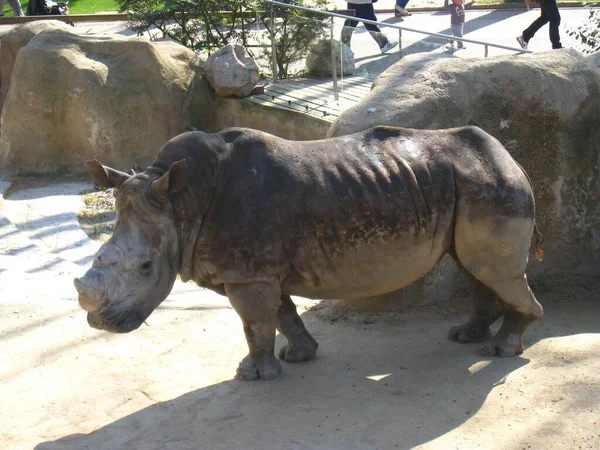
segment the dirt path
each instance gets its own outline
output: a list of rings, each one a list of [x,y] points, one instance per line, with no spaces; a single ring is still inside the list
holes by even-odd
[[[596,279],[559,278],[534,281],[533,286],[547,315],[527,332],[523,356],[505,359],[477,357],[474,346],[451,343],[444,338],[449,327],[466,319],[463,303],[433,306],[400,314],[343,314],[324,304],[297,299],[305,322],[320,344],[317,359],[308,363],[284,364],[281,378],[266,382],[243,382],[232,380],[238,361],[247,353],[240,320],[223,297],[197,289],[178,290],[149,318],[148,325],[128,335],[114,335],[90,329],[76,301],[70,274],[35,266],[35,259],[17,267],[14,263],[31,244],[42,253],[58,256],[44,239],[31,240],[33,224],[16,226],[15,200],[8,197],[0,214],[0,317],[3,354],[0,363],[0,440],[2,449],[128,449],[258,449],[476,449],[600,449],[600,307]],[[72,215],[74,201],[55,202],[54,215]],[[21,236],[22,248],[7,248],[8,237]],[[30,210],[37,201],[50,202],[51,196],[30,198]]]

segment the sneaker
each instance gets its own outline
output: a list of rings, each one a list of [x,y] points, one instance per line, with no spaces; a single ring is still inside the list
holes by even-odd
[[[409,12],[405,9],[405,8],[397,6],[395,8],[395,17],[401,17],[410,16],[413,14]]]
[[[523,35],[516,37],[516,39],[523,50],[528,48],[528,42],[524,40]]]
[[[462,41],[460,41],[459,43],[458,41],[457,48],[460,49],[465,49],[466,47]]]
[[[390,50],[398,45],[398,42],[396,41],[388,41],[384,46],[380,48],[381,52],[384,53],[388,52]]]

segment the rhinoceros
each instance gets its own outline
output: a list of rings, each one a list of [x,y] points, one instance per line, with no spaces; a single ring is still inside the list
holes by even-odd
[[[237,369],[237,378],[247,380],[277,378],[282,366],[274,354],[276,328],[289,342],[278,352],[281,360],[296,362],[312,359],[319,345],[305,327],[290,296],[333,299],[369,297],[401,289],[427,274],[447,253],[471,276],[475,289],[474,313],[465,325],[451,328],[449,338],[462,342],[483,342],[480,352],[487,355],[510,356],[523,352],[522,335],[528,325],[543,315],[543,309],[530,289],[525,273],[534,230],[537,248],[541,251],[541,236],[535,224],[534,198],[529,177],[497,139],[474,126],[442,130],[420,130],[379,126],[352,135],[312,141],[288,141],[257,130],[232,128],[214,134],[187,132],[167,142],[144,172],[131,175],[89,160],[89,172],[96,183],[105,188],[116,188],[117,220],[113,235],[100,249],[85,276],[75,280],[80,306],[86,311],[90,327],[123,334],[137,329],[169,294],[177,275],[227,296],[241,318],[249,350]],[[495,336],[491,337],[489,326],[503,314],[503,324]],[[503,308],[494,307],[498,297]]]

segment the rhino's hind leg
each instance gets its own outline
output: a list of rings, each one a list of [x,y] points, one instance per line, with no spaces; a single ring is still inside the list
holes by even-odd
[[[511,356],[519,354],[523,351],[522,336],[528,325],[543,316],[543,309],[536,299],[529,287],[525,273],[533,226],[533,220],[527,218],[527,211],[523,212],[524,218],[499,218],[492,220],[480,218],[486,214],[492,217],[497,217],[497,211],[487,211],[488,204],[478,204],[465,210],[469,212],[478,211],[479,217],[463,217],[457,220],[454,243],[456,256],[463,268],[487,288],[497,295],[504,310],[502,326],[495,336],[483,343],[479,353],[483,355]],[[489,291],[485,296],[478,295],[476,308],[489,309],[491,304],[491,295]],[[488,203],[498,204],[502,201],[505,208],[519,207],[519,203],[505,199],[496,199],[495,203],[493,198]],[[488,319],[490,323],[494,317],[490,309]],[[525,206],[533,208],[533,204]],[[479,327],[484,327],[480,322]]]
[[[452,327],[449,332],[448,337],[451,341],[456,341],[460,343],[466,343],[483,342],[491,338],[491,332],[489,327],[502,315],[503,308],[497,296],[493,291],[478,280],[471,276],[473,287],[474,306],[472,314],[468,321],[462,325]]]
[[[495,290],[509,308],[504,314],[502,326],[496,335],[482,345],[478,353],[485,356],[511,356],[522,353],[523,349],[522,338],[523,333],[531,323],[543,316],[543,308],[536,299],[527,282],[526,274],[515,279],[505,281],[495,286]]]
[[[288,294],[281,297],[281,305],[277,314],[277,330],[288,339],[288,344],[283,346],[280,350],[279,354],[279,358],[288,362],[297,362],[309,360],[313,358],[318,347],[318,343],[306,329],[301,319],[297,313],[297,308]]]
[[[237,378],[243,380],[253,380],[260,379],[265,380],[277,378],[281,370],[281,364],[274,354],[275,334],[277,315],[281,302],[280,298],[281,294],[278,283],[257,282],[246,284],[226,284],[225,289],[230,302],[242,320],[245,334],[249,349],[249,353],[241,362],[237,370]]]

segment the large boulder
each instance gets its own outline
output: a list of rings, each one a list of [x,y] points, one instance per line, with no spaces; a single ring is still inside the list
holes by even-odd
[[[546,253],[544,263],[530,263],[529,272],[534,275],[556,273],[597,274],[600,267],[600,126],[600,58],[596,55],[585,57],[573,49],[514,56],[501,56],[481,59],[424,57],[420,55],[411,55],[391,67],[376,80],[369,95],[360,103],[344,112],[328,131],[329,136],[347,135],[379,124],[432,129],[451,127],[475,123],[500,140],[531,176],[536,197],[538,225],[545,238]],[[444,288],[429,290],[432,299],[452,296],[447,281],[457,270],[449,263],[447,268],[421,280],[421,286],[439,285]]]
[[[142,38],[101,35],[80,35],[59,25],[51,29],[39,31],[18,51],[12,71],[11,84],[1,114],[0,165],[3,174],[84,169],[83,161],[96,158],[121,168],[147,164],[159,148],[172,137],[184,131],[186,123],[182,112],[189,87],[199,70],[199,64],[193,52],[178,44],[167,42],[152,43]]]
[[[333,72],[332,57],[332,45],[334,54],[337,74],[341,73],[345,76],[354,74],[355,66],[354,54],[350,47],[336,40],[330,39],[319,41],[311,50],[307,56],[306,63],[308,73],[313,76],[320,76],[331,77]],[[340,51],[341,53],[341,61],[340,58]]]
[[[50,29],[60,29],[69,30],[70,26],[60,21],[51,20],[47,21],[37,21],[28,23],[24,26],[12,28],[0,36],[0,110],[2,109],[2,105],[10,87],[10,81],[12,76],[12,72],[18,51],[24,46],[28,44],[33,37],[42,31]]]
[[[249,96],[259,79],[259,69],[256,63],[252,57],[242,45],[238,44],[227,44],[209,57],[204,66],[204,73],[207,80],[214,90],[216,95],[224,97],[232,96],[237,97],[245,97]]]

